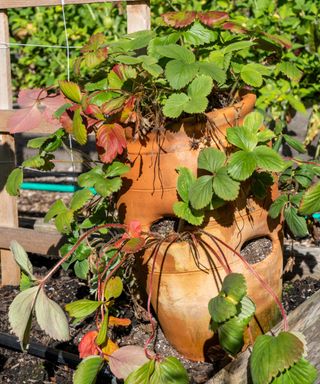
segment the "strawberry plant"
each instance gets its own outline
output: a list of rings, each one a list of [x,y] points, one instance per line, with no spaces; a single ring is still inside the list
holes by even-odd
[[[12,133],[26,131],[45,120],[57,125],[58,130],[47,137],[29,140],[28,147],[40,150],[37,155],[27,160],[10,174],[6,186],[8,193],[18,195],[25,166],[47,171],[54,167],[54,152],[64,144],[69,134],[80,145],[86,145],[89,135],[95,137],[98,161],[88,160],[85,171],[78,176],[77,182],[80,188],[67,206],[59,199],[49,209],[44,221],[54,220],[57,230],[67,235],[68,241],[60,250],[61,259],[45,277],[39,279],[35,277],[26,254],[17,243],[12,243],[12,250],[23,272],[20,292],[11,305],[9,315],[13,330],[24,348],[28,340],[31,320],[34,313],[41,328],[54,338],[64,340],[69,338],[68,323],[63,310],[46,296],[44,286],[59,267],[67,269],[72,266],[78,278],[89,281],[92,297],[67,304],[65,310],[76,323],[94,315],[95,326],[80,342],[79,351],[83,360],[74,374],[74,384],[93,383],[106,361],[115,375],[127,383],[188,383],[188,377],[181,363],[173,357],[163,359],[151,351],[150,344],[154,337],[154,324],[150,307],[156,261],[162,245],[167,242],[169,249],[172,244],[185,242],[197,254],[197,245],[216,258],[227,276],[222,285],[219,295],[210,301],[211,329],[217,332],[222,346],[230,354],[237,354],[243,346],[243,334],[255,312],[255,305],[247,295],[246,281],[241,274],[233,274],[222,248],[238,256],[274,299],[285,316],[277,295],[231,246],[206,230],[204,224],[212,212],[231,202],[236,202],[239,197],[265,199],[279,174],[284,193],[270,205],[269,215],[275,219],[284,209],[284,216],[293,235],[306,236],[307,229],[304,215],[312,213],[320,194],[318,185],[309,187],[318,172],[317,163],[304,163],[296,159],[282,159],[276,148],[282,140],[303,153],[305,147],[278,128],[274,130],[263,127],[264,115],[257,111],[247,114],[241,124],[228,124],[223,142],[215,143],[216,127],[206,128],[197,144],[199,149],[197,176],[182,163],[178,169],[177,192],[181,199],[174,204],[173,211],[180,220],[179,231],[162,238],[159,234],[143,230],[139,222],[134,220],[126,224],[116,224],[115,195],[124,193],[124,180],[135,164],[128,158],[128,130],[134,140],[146,143],[155,132],[160,139],[180,119],[209,122],[207,111],[231,105],[241,99],[239,88],[253,91],[269,84],[275,70],[297,78],[301,73],[284,61],[269,64],[268,60],[260,60],[261,49],[283,54],[292,46],[286,38],[241,24],[225,11],[198,11],[170,12],[163,15],[156,31],[140,31],[110,42],[102,33],[94,34],[83,48],[75,63],[73,81],[60,80],[58,89],[51,88],[20,91],[19,100],[22,108],[9,123]],[[117,301],[123,290],[123,267],[131,256],[152,248],[152,262],[149,282],[148,312],[153,332],[144,347],[120,347],[110,338],[109,326],[129,326],[131,321],[113,316]],[[302,371],[305,384],[314,381],[314,370],[302,357],[302,348],[298,339],[287,335],[286,331],[273,341],[263,335],[253,353],[252,370],[254,383],[277,381],[280,377],[287,381]],[[279,358],[264,366],[264,373],[261,379],[255,365],[265,344],[267,354],[272,350]],[[295,355],[288,355],[289,363],[281,365],[278,360],[287,359],[287,351],[296,345],[298,349]],[[184,220],[193,226],[192,230],[183,231]],[[210,244],[218,245],[218,252]],[[307,381],[305,372],[311,374]]]

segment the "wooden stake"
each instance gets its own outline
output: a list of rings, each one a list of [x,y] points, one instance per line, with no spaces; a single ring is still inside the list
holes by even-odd
[[[138,1],[133,4],[127,3],[127,29],[128,33],[136,32],[142,30],[150,30],[151,24],[150,19],[151,21],[150,14],[150,6],[149,1]]]
[[[8,227],[18,227],[18,215],[16,198],[9,196],[5,189],[5,183],[8,176],[11,171],[15,166],[15,148],[13,135],[8,134],[0,134],[0,225]],[[12,103],[11,74],[10,61],[10,54],[9,49],[1,49],[0,54],[0,109],[12,109]],[[11,251],[0,249],[1,276],[1,285],[18,285],[20,278],[20,272],[19,268],[15,262]],[[0,11],[0,42],[9,42],[9,34],[8,19],[7,15],[4,11]],[[7,162],[3,166],[1,162]]]

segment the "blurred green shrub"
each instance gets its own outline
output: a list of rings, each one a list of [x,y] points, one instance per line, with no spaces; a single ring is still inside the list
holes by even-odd
[[[13,87],[16,92],[19,88],[49,86],[57,83],[57,79],[65,78],[67,70],[66,50],[40,47],[12,47],[11,51]],[[45,7],[14,9],[8,9],[11,43],[45,45],[66,45],[61,5],[51,7]],[[100,3],[96,4],[76,5],[65,6],[65,10],[70,46],[83,46],[94,32],[102,32],[111,37],[123,34],[126,29],[126,18],[125,9],[121,4]],[[79,53],[79,49],[71,49],[71,59]]]

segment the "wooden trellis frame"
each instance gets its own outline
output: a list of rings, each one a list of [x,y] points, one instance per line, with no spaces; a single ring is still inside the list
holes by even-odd
[[[23,228],[18,228],[18,211],[16,198],[9,196],[5,190],[4,185],[9,174],[15,166],[15,149],[14,136],[10,135],[7,128],[7,122],[10,116],[16,112],[12,108],[12,100],[10,54],[10,47],[0,49],[0,169],[0,254],[1,276],[1,285],[18,285],[20,278],[20,272],[9,249],[10,242],[14,239],[18,241],[28,252],[33,252],[43,254],[57,254],[58,247],[61,240],[61,236],[57,234],[44,233],[29,229]],[[0,43],[9,43],[9,28],[6,10],[10,8],[15,8],[47,6],[54,6],[63,4],[61,0],[0,0]],[[150,29],[150,8],[148,0],[126,0],[127,6],[127,29],[128,33],[143,30]],[[121,2],[121,0],[64,0],[64,5],[74,4],[78,4],[112,2]],[[55,128],[49,124],[44,124],[39,128],[31,132],[35,133],[52,133]]]

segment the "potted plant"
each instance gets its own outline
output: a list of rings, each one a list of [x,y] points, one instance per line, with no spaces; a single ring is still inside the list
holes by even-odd
[[[6,188],[13,194],[18,192],[24,166],[47,169],[52,166],[53,152],[60,147],[69,132],[80,145],[86,144],[89,132],[95,134],[99,161],[92,161],[91,169],[78,177],[78,185],[84,189],[77,192],[68,207],[58,199],[47,213],[46,220],[54,219],[58,230],[69,235],[69,242],[61,251],[63,257],[50,273],[37,283],[24,251],[15,243],[13,249],[31,287],[16,298],[10,309],[11,324],[24,345],[28,334],[27,323],[20,327],[19,320],[21,300],[28,303],[29,319],[34,309],[40,326],[56,338],[67,338],[67,328],[61,312],[46,298],[43,288],[45,283],[62,264],[67,267],[73,264],[77,275],[82,278],[93,272],[92,282],[96,300],[71,303],[66,308],[70,316],[79,320],[98,310],[98,329],[85,338],[80,348],[86,360],[76,373],[75,382],[89,369],[92,380],[106,357],[119,377],[126,378],[126,383],[137,382],[139,376],[155,384],[164,371],[168,382],[188,382],[185,374],[175,359],[160,360],[145,347],[146,358],[135,350],[129,353],[140,355],[139,363],[132,364],[130,373],[120,364],[128,350],[116,347],[108,337],[109,311],[122,290],[121,278],[115,276],[128,256],[145,250],[140,259],[149,268],[149,275],[143,277],[147,283],[149,315],[151,301],[168,338],[188,358],[205,360],[206,344],[212,334],[206,330],[210,320],[207,304],[211,297],[218,295],[209,308],[212,319],[211,328],[218,331],[220,341],[229,353],[237,354],[243,345],[243,334],[256,309],[246,295],[247,291],[257,303],[257,317],[265,331],[279,318],[272,299],[280,306],[282,253],[280,218],[268,218],[268,210],[278,195],[274,174],[285,169],[285,162],[268,144],[275,136],[272,131],[263,127],[263,114],[253,111],[255,99],[251,86],[272,75],[272,67],[248,61],[248,53],[265,39],[279,48],[280,39],[262,33],[254,34],[229,21],[226,12],[204,12],[174,12],[163,15],[163,23],[156,31],[137,32],[107,45],[102,34],[94,35],[83,49],[75,64],[76,75],[83,69],[97,69],[76,82],[59,81],[61,94],[57,96],[45,91],[33,92],[34,101],[30,104],[36,114],[48,113],[54,101],[61,104],[54,116],[63,128],[48,137],[30,140],[29,146],[39,149],[39,153],[10,174]],[[264,235],[272,240],[272,252],[265,260],[252,267],[238,252],[247,240]],[[152,231],[151,224],[167,215],[179,217],[178,231],[163,238]],[[106,243],[95,250],[81,242],[96,231],[119,229]],[[110,196],[116,192],[119,216],[125,224],[110,224]],[[60,321],[62,332],[42,313],[40,302],[43,308],[50,307]],[[12,133],[23,129],[23,116],[12,122]],[[246,270],[254,274],[266,290],[257,286]],[[116,325],[122,322],[112,319]],[[229,343],[230,337],[237,341]]]

